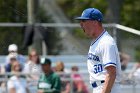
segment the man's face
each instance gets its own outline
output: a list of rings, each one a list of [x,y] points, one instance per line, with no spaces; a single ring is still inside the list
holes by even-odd
[[[15,72],[20,72],[21,68],[21,67],[20,63],[16,60],[14,60],[12,64],[12,70]]]
[[[94,25],[95,21],[91,20],[81,20],[80,23],[81,27],[84,31],[89,37],[93,37],[95,33],[94,28],[95,28]]]
[[[38,60],[38,56],[36,52],[37,51],[32,51],[29,55],[31,61],[36,63]]]
[[[48,73],[49,73],[51,68],[49,64],[43,64],[42,67],[43,72],[47,74]]]

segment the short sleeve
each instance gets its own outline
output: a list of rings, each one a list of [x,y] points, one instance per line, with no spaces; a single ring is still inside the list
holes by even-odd
[[[7,83],[7,88],[10,89],[16,87],[14,85],[14,81],[13,83],[10,79]]]
[[[54,85],[52,89],[56,90],[57,92],[60,91],[61,87],[60,84],[61,86],[61,82],[60,77],[56,75],[54,78]]]
[[[39,86],[39,85],[41,82],[45,82],[44,79],[44,74],[42,73],[39,78],[37,85],[37,88],[40,89],[41,89]]]
[[[117,56],[116,45],[111,44],[107,43],[105,44],[103,44],[102,49],[102,53],[101,51],[102,55],[102,59],[104,67],[104,68],[108,66],[115,66],[116,68]]]

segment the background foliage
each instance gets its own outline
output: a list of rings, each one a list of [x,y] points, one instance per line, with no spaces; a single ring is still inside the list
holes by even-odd
[[[109,0],[56,0],[59,4],[61,8],[64,12],[67,17],[73,22],[77,22],[74,18],[80,15],[83,10],[88,7],[92,7],[99,8],[103,13],[105,17],[108,9]],[[27,22],[27,0],[7,0],[9,1],[4,0],[0,0],[0,22],[15,22],[13,23],[20,22]],[[139,3],[140,5],[140,0],[122,0],[123,2],[120,12],[121,12],[120,19],[120,24],[134,28],[140,30],[139,22],[140,20],[140,8]],[[27,50],[22,50],[21,46],[23,41],[24,31],[22,31],[22,28],[12,28],[2,27],[1,26],[0,31],[3,34],[0,34],[0,48],[1,46],[0,54],[2,55],[7,54],[7,49],[8,45],[12,43],[16,43],[19,47],[19,49],[20,53],[25,54],[27,54]],[[48,35],[49,49],[49,54],[59,54],[59,52],[55,50],[58,50],[62,48],[62,47],[58,42],[60,39],[58,34],[57,31],[53,31],[56,29],[52,28],[48,28]],[[36,21],[39,22],[52,22],[50,15],[46,16],[46,14],[43,9],[44,8],[38,7],[36,13]],[[85,36],[78,28],[77,31],[72,32],[77,36],[84,38]],[[120,36],[126,38],[135,38],[135,36],[133,37],[128,34],[124,34]],[[107,20],[105,20],[104,23],[107,23]]]
[[[72,22],[77,22],[73,19],[77,16],[80,16],[83,10],[87,8],[88,7],[94,7],[100,9],[103,14],[104,14],[104,18],[107,18],[108,18],[108,16],[106,17],[106,13],[107,15],[109,7],[108,7],[111,3],[110,2],[109,4],[110,0],[57,0],[60,6],[64,11],[64,12],[69,18]],[[121,2],[120,2],[116,0],[116,2],[117,2],[119,6],[120,4],[120,11],[119,15],[120,14],[118,18],[120,18],[119,20],[119,24],[127,26],[135,29],[140,30],[140,0],[121,0]],[[129,33],[124,33],[126,32],[118,31],[122,33],[120,35],[118,32],[118,35],[119,39],[117,40],[121,39],[125,39],[125,40],[129,39],[130,41],[130,39],[134,41],[137,40],[138,42],[139,38],[137,35],[133,35]],[[83,35],[83,32],[79,31],[79,29],[76,30],[78,31],[73,31],[73,32],[76,36],[76,37],[78,36],[82,38],[88,38],[84,36],[86,35]],[[139,45],[137,46],[136,47],[135,54],[135,58],[138,59],[140,52],[139,48],[138,50]],[[108,23],[108,20],[104,20],[104,23]],[[113,6],[118,7],[113,4],[114,5],[110,5],[113,9]],[[115,0],[112,1],[113,3]]]
[[[2,23],[6,22],[15,23],[27,23],[27,0],[11,0],[5,1],[7,0],[0,0],[0,22]],[[19,53],[27,55],[28,51],[24,49],[24,50],[22,49],[24,33],[23,28],[3,27],[1,27],[0,30],[0,47],[1,47],[0,51],[0,55],[6,55],[8,53],[7,48],[8,50],[8,45],[14,43],[18,45],[19,47]],[[48,40],[48,48],[49,48],[47,52],[49,53],[47,54],[58,54],[58,51],[56,51],[56,48],[60,49],[60,45],[58,43],[59,39],[60,40],[58,32],[53,28],[48,28],[47,31],[48,37],[46,37]],[[36,22],[41,22],[43,23],[48,22],[52,22],[51,17],[48,15],[47,17],[42,7],[38,7],[36,11],[35,12],[36,15],[35,16]]]
[[[86,8],[91,7],[95,6],[93,7],[98,8],[100,7],[101,10],[104,14],[106,7],[107,9],[107,2],[104,0],[93,0],[95,1],[91,0],[57,0],[60,6],[64,11],[64,12],[66,15],[67,16],[71,19],[71,21],[75,22],[77,20],[74,20],[74,18],[80,15],[81,15],[81,12]]]
[[[19,22],[26,22],[27,17],[27,13],[26,9],[27,11],[26,1],[24,0],[10,0],[6,1],[4,0],[0,0],[1,4],[0,2],[0,22],[14,22],[12,23],[16,22],[14,23]],[[18,45],[19,47],[20,53],[25,54],[27,50],[23,50],[21,49],[23,37],[23,33],[22,28],[15,28],[7,27],[9,28],[5,27],[1,27],[0,30],[0,48],[1,46],[0,53],[2,55],[4,55],[8,53],[8,45],[14,43]]]

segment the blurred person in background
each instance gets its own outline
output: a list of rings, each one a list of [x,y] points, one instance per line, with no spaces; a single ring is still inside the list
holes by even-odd
[[[130,72],[129,77],[131,79],[139,80],[140,82],[140,59],[134,66],[132,69],[132,72]]]
[[[18,63],[19,61],[22,66],[23,67],[26,60],[25,59],[23,55],[19,54],[18,53],[18,46],[15,44],[10,44],[8,48],[8,50],[9,54],[6,56],[5,65],[9,64],[10,62],[11,55],[12,56],[14,56],[18,61]]]
[[[58,61],[57,63],[56,61],[56,65],[54,70],[57,70],[55,71],[61,72],[61,71],[66,73],[70,73],[70,71],[69,70],[65,68],[64,63],[62,61]]]
[[[20,63],[16,60],[15,60],[12,65],[11,74],[11,76],[8,81],[7,84],[8,93],[29,93],[29,92],[26,79],[25,78],[22,74],[21,76],[21,67]]]
[[[72,72],[71,77],[73,81],[73,92],[76,93],[89,93],[87,89],[87,87],[84,82],[80,74],[78,73],[79,69],[77,66],[72,66],[71,70]]]
[[[4,67],[1,63],[0,68],[0,93],[6,93],[6,84],[4,80],[5,80],[5,65]]]
[[[70,72],[69,74],[67,70],[65,70],[65,68],[64,63],[61,61],[57,61],[59,62],[56,62],[55,70],[59,75],[61,79],[61,93],[70,93],[71,89],[70,84],[70,80],[67,79],[70,79],[70,74],[69,76]]]
[[[5,66],[1,64],[0,67],[0,74],[4,74],[5,72]]]
[[[11,72],[12,72],[12,65],[14,65],[15,61],[18,62],[15,55],[9,55],[9,62],[6,66],[5,64],[5,75],[2,77],[6,77],[5,76],[9,78],[11,75],[8,74]],[[6,82],[3,82],[2,85],[4,88],[6,86]],[[19,70],[22,71],[22,67],[21,66]],[[19,62],[19,64],[20,64],[20,63]]]
[[[46,58],[41,58],[41,61],[40,61],[43,73],[43,75],[42,73],[38,82],[38,86],[37,84],[38,88],[38,93],[60,93],[61,89],[61,81],[59,76],[54,72],[53,71],[51,65],[51,60]]]
[[[9,61],[10,61],[7,65],[2,67],[1,69],[4,70],[2,72],[1,79],[5,79],[5,77],[8,77],[9,79],[10,75],[9,74],[12,70],[12,66],[15,61],[16,61],[16,57],[14,55],[10,55],[9,57]],[[3,89],[3,91],[6,87],[6,81],[2,81],[0,85]],[[4,92],[2,92],[2,93],[6,93]],[[21,69],[20,68],[20,70],[21,70]],[[0,93],[1,93],[1,92],[0,92]]]
[[[130,60],[130,56],[128,54],[121,52],[119,52],[120,57],[121,67],[122,71],[124,71],[127,67],[128,63]]]
[[[42,71],[40,62],[40,58],[36,50],[34,49],[33,49],[29,52],[28,59],[28,60],[25,64],[23,69],[23,73],[27,74],[31,74],[30,75],[31,80],[38,80],[39,79],[39,75],[40,75]]]
[[[5,72],[11,72],[11,69],[13,62],[17,60],[15,55],[9,55],[9,62],[6,66],[5,64]]]

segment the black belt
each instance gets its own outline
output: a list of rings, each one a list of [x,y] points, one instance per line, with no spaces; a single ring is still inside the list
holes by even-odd
[[[93,82],[92,85],[93,88],[98,87],[98,86],[106,81],[102,80],[100,81],[98,81],[100,84],[97,84],[97,82]]]

